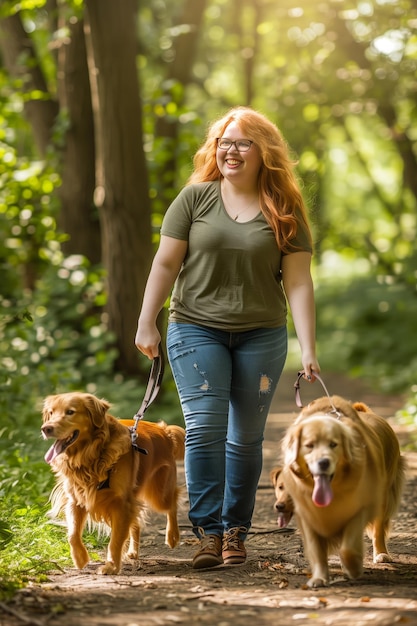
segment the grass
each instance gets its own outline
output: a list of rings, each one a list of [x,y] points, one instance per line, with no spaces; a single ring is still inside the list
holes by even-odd
[[[49,467],[39,459],[40,454],[39,435],[32,430],[25,429],[24,442],[20,430],[4,427],[1,432],[0,447],[0,548],[1,552],[0,569],[0,598],[5,599],[11,595],[15,589],[24,586],[28,580],[42,580],[51,569],[59,569],[67,564],[69,557],[62,529],[53,526],[47,516],[49,491],[53,483],[53,478]]]
[[[54,478],[49,467],[36,461],[28,454],[25,458],[21,458],[22,463],[20,477],[16,480],[18,473],[15,468],[13,477],[5,476],[5,464],[0,474],[1,493],[0,508],[0,600],[8,600],[16,590],[25,586],[29,580],[40,582],[45,581],[51,571],[61,570],[72,565],[65,527],[49,518],[49,494],[54,484]],[[99,560],[98,550],[105,548],[107,539],[92,532],[85,534],[85,542],[92,558]],[[4,450],[2,456],[4,461],[5,455]]]

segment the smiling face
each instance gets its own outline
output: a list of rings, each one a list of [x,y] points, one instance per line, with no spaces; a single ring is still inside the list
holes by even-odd
[[[313,502],[320,507],[327,506],[333,501],[333,493],[331,485],[337,467],[346,462],[346,440],[348,433],[345,426],[335,418],[324,415],[319,415],[307,419],[302,425],[299,437],[299,454],[307,465],[314,482],[312,497]]]
[[[340,457],[340,452],[343,448],[342,443],[342,430],[335,419],[324,416],[313,419],[306,420],[301,431],[299,451],[305,460],[312,475],[325,474],[332,476],[335,471],[337,463]]]
[[[239,152],[234,144],[227,150],[222,150],[217,147],[216,158],[218,167],[224,179],[249,189],[257,187],[258,174],[262,164],[262,160],[259,149],[256,144],[252,144],[249,150],[245,152]],[[251,139],[245,136],[240,127],[236,122],[231,122],[226,128],[222,136],[224,138],[234,141],[241,139]]]
[[[41,429],[43,438],[56,440],[46,454],[44,459],[48,463],[52,463],[57,456],[64,452],[71,455],[79,445],[83,445],[93,437],[94,430],[104,423],[106,412],[110,406],[106,401],[100,400],[91,394],[79,393],[66,393],[47,397],[44,402],[43,413],[43,425]]]

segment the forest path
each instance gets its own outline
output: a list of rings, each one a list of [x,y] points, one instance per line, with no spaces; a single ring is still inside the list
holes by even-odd
[[[363,577],[355,582],[343,578],[338,559],[330,559],[332,581],[329,587],[317,590],[307,588],[308,567],[304,557],[301,539],[294,520],[284,532],[278,529],[273,508],[274,496],[268,473],[277,462],[280,441],[285,430],[298,413],[294,398],[294,374],[284,373],[279,385],[268,420],[264,448],[264,467],[258,491],[253,524],[247,541],[248,559],[244,565],[196,571],[191,568],[191,560],[196,547],[196,541],[191,531],[185,505],[180,514],[182,536],[181,545],[172,551],[164,545],[164,517],[153,514],[142,538],[140,563],[125,565],[120,575],[105,577],[97,575],[98,562],[91,562],[82,572],[72,568],[50,574],[48,582],[30,585],[18,593],[9,604],[0,606],[0,626],[167,626],[172,624],[217,626],[310,625],[365,626],[371,622],[376,626],[391,626],[398,624],[417,625],[417,504],[415,496],[417,484],[417,453],[407,453],[409,476],[400,512],[394,524],[389,546],[394,558],[393,564],[372,564],[370,541],[365,539],[365,569]],[[369,390],[365,385],[337,374],[326,374],[325,383],[330,395],[341,395],[352,401],[363,401],[384,417],[391,418],[402,404],[402,398],[395,396],[381,396]],[[317,381],[313,386],[301,380],[301,398],[304,404],[325,393]],[[400,428],[390,419],[402,443],[406,442],[407,432]],[[184,482],[183,466],[179,465],[179,481]]]

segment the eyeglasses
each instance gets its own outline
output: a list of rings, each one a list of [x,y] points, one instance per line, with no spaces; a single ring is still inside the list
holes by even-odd
[[[229,140],[231,139],[223,138],[217,138],[217,145],[219,149],[226,151],[230,149],[233,144],[238,152],[247,152],[251,147],[254,142],[250,140],[241,139],[234,141]]]

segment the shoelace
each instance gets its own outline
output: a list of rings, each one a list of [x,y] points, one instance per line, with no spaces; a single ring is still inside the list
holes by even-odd
[[[224,539],[225,543],[227,543],[228,547],[235,549],[239,549],[239,542],[243,541],[239,538],[239,532],[243,532],[244,534],[248,530],[244,527],[239,527],[230,530],[225,534]]]
[[[204,549],[216,550],[216,537],[213,535],[206,535],[204,531],[200,526],[198,529],[198,533],[200,537],[201,544],[201,548]]]

